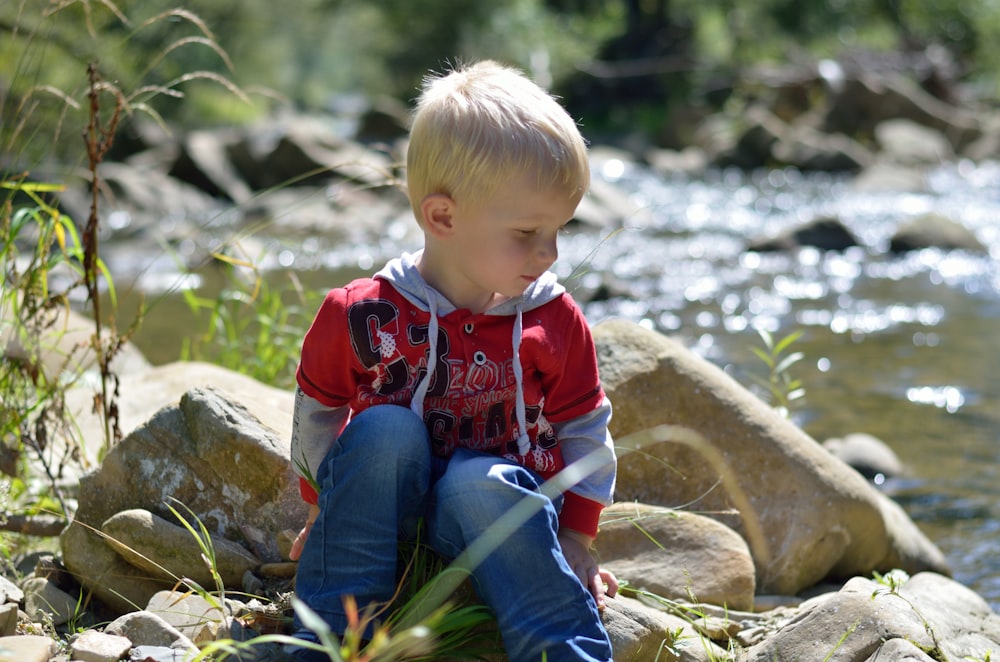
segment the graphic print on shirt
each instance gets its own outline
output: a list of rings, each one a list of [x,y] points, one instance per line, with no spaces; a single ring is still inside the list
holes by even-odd
[[[347,313],[350,341],[355,354],[362,365],[375,375],[367,394],[360,395],[362,399],[372,398],[382,402],[398,402],[409,396],[408,383],[411,389],[426,374],[426,356],[414,366],[410,366],[405,349],[427,348],[428,326],[408,325],[405,336],[400,333],[400,316],[398,307],[390,301],[377,299],[358,302],[349,307]],[[444,394],[448,388],[448,379],[446,359],[449,347],[447,335],[443,332],[438,332],[438,363],[428,394]],[[399,345],[405,341],[405,348]]]
[[[436,366],[424,402],[424,418],[437,456],[448,456],[458,447],[499,453],[507,458],[545,472],[561,469],[554,431],[541,414],[542,402],[527,404],[525,411],[529,435],[534,441],[527,457],[517,453],[516,385],[512,356],[499,363],[486,357],[482,362],[469,362],[455,358],[449,360],[451,345],[446,329],[439,328],[436,346]],[[386,299],[369,299],[349,305],[347,312],[348,329],[352,348],[359,362],[372,376],[371,381],[358,385],[358,399],[369,406],[377,404],[406,404],[426,373],[429,353],[428,324],[405,323],[397,305]]]
[[[395,340],[399,333],[399,309],[387,300],[369,300],[352,305],[348,310],[347,315],[350,340],[355,354],[362,365],[376,374],[371,389],[382,395],[390,395],[401,390],[406,385],[409,375],[406,360],[400,352]]]

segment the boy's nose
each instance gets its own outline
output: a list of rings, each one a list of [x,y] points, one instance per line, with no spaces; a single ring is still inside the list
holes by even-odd
[[[540,259],[553,263],[556,261],[558,254],[557,237],[552,237],[551,239],[547,238],[541,240],[539,243],[537,252]]]

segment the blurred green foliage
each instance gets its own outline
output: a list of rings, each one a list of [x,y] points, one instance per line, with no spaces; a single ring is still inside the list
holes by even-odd
[[[159,98],[157,111],[165,118],[184,124],[243,122],[284,103],[302,109],[327,109],[339,94],[388,95],[407,102],[415,96],[422,75],[460,60],[494,57],[518,65],[565,97],[572,112],[594,118],[594,124],[628,125],[634,116],[608,113],[611,106],[641,104],[640,93],[649,104],[699,104],[713,87],[727,86],[741,71],[764,63],[783,64],[859,51],[919,51],[931,44],[945,46],[958,63],[962,80],[975,82],[981,92],[993,97],[1000,85],[1000,55],[993,46],[1000,41],[1000,3],[975,0],[763,0],[738,3],[727,0],[433,0],[297,0],[288,4],[266,0],[5,0],[0,9],[0,155],[41,130],[49,146],[77,140],[55,128],[73,109],[68,98],[81,102],[88,62],[98,62],[104,78],[126,91],[148,84],[167,84],[192,71],[216,71],[248,93],[250,104],[203,79],[177,86],[186,96]],[[198,22],[179,15],[168,20],[151,19],[179,6],[191,12]],[[165,56],[163,47],[185,37],[191,40]]]

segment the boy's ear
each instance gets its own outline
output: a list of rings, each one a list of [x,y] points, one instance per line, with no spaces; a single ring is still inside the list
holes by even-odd
[[[452,232],[455,208],[455,201],[449,196],[442,193],[435,193],[427,196],[422,200],[420,208],[426,230],[436,237],[444,237]]]

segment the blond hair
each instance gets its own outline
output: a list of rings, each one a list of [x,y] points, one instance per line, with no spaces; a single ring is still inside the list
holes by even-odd
[[[585,142],[576,124],[561,105],[544,90],[516,69],[488,60],[426,78],[413,116],[407,159],[407,181],[409,198],[418,221],[422,222],[420,204],[427,195],[444,193],[460,203],[476,205],[487,200],[502,186],[516,176],[526,175],[535,179],[540,190],[565,191],[568,197],[583,194],[589,186],[590,174]]]

